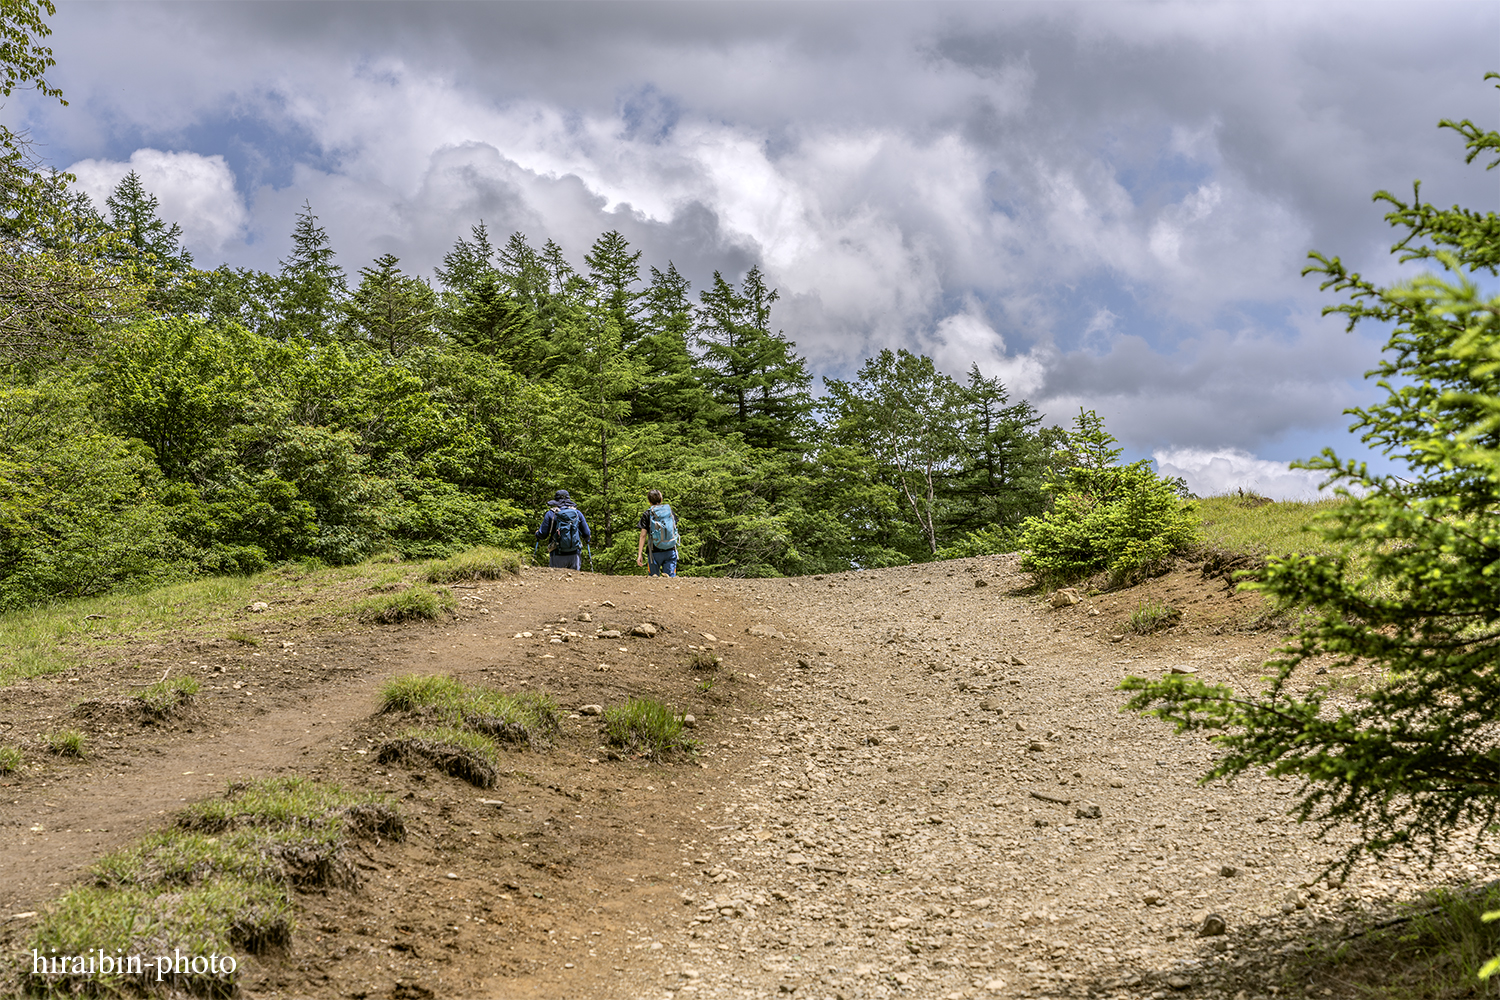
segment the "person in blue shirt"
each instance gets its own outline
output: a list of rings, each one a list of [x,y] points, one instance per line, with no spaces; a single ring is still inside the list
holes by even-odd
[[[549,567],[581,570],[581,554],[584,547],[591,539],[591,532],[582,512],[572,503],[568,490],[558,489],[535,535],[539,539],[549,540]]]

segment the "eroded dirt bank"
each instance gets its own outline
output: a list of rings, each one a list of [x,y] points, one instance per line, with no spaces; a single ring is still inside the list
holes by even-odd
[[[1199,788],[1210,755],[1203,741],[1118,712],[1120,678],[1182,667],[1236,685],[1252,681],[1274,635],[1239,631],[1249,600],[1187,571],[1060,610],[1025,594],[1010,559],[992,558],[798,580],[665,582],[530,570],[517,580],[459,588],[461,615],[444,625],[329,633],[263,630],[257,647],[200,637],[138,649],[118,663],[0,691],[0,732],[8,743],[32,740],[64,718],[88,730],[98,750],[86,763],[52,763],[0,782],[0,924],[5,951],[15,952],[35,912],[101,854],[163,823],[171,810],[236,778],[296,772],[393,793],[409,818],[407,841],[360,848],[361,889],[300,896],[300,925],[290,953],[251,961],[243,991],[251,997],[677,997],[1270,996],[1272,991],[1341,996],[1339,984],[1290,981],[1280,967],[1295,935],[1448,874],[1484,874],[1461,856],[1438,871],[1362,868],[1346,887],[1314,879],[1338,850],[1283,816],[1289,788],[1267,779]],[[503,687],[550,690],[570,713],[554,748],[510,752],[498,786],[482,790],[428,770],[380,765],[371,753],[393,725],[375,711],[382,681],[409,672],[442,672]],[[613,758],[600,744],[597,720],[577,708],[650,693],[695,714],[701,755],[670,763]],[[205,680],[196,715],[152,726],[107,707],[145,669],[191,671]],[[1148,592],[1186,610],[1183,624],[1157,637],[1115,639],[1131,609]],[[718,671],[693,670],[687,659],[705,645],[724,658]],[[1196,936],[1209,914],[1222,917],[1227,934]],[[659,627],[654,638],[628,634],[644,621]]]

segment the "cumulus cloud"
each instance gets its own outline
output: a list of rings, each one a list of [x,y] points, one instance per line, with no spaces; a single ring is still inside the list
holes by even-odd
[[[150,148],[136,149],[125,162],[96,159],[80,160],[66,169],[78,178],[77,187],[87,193],[100,211],[104,213],[106,200],[128,172],[135,170],[146,190],[158,200],[158,214],[168,225],[175,223],[182,225],[184,243],[196,257],[207,258],[220,253],[227,244],[241,236],[249,216],[235,183],[235,177],[222,155],[205,156],[194,152],[166,152]],[[198,263],[212,267],[217,261],[202,260]]]
[[[1301,431],[1337,429],[1375,347],[1317,318],[1325,299],[1298,273],[1310,248],[1327,250],[1381,281],[1393,274],[1388,235],[1368,194],[1422,177],[1437,203],[1487,204],[1494,195],[1481,171],[1462,167],[1460,144],[1431,132],[1440,116],[1494,121],[1484,86],[1500,8],[1438,3],[1353,8],[1331,3],[1265,11],[1236,4],[894,4],[867,18],[846,5],[190,5],[65,5],[54,21],[60,81],[73,107],[16,96],[32,127],[101,193],[134,165],[201,258],[269,268],[284,254],[296,209],[309,200],[350,270],[387,251],[424,273],[480,218],[502,242],[511,230],[557,240],[576,262],[600,232],[617,228],[658,267],[671,259],[701,289],[716,269],[736,278],[757,263],[783,295],[773,318],[818,369],[842,376],[881,347],[922,350],[956,376],[975,364],[1063,422],[1081,405],[1098,410],[1130,448],[1252,455]]]
[[[1235,449],[1204,450],[1200,449],[1166,449],[1153,452],[1158,471],[1162,476],[1184,478],[1190,490],[1200,496],[1220,495],[1241,489],[1279,500],[1317,498],[1324,475],[1309,470],[1293,469],[1286,463],[1260,459],[1247,452]]]

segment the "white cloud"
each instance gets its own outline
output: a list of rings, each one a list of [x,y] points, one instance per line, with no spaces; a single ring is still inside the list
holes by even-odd
[[[1308,470],[1290,468],[1288,464],[1257,458],[1249,453],[1234,449],[1207,450],[1197,449],[1163,449],[1153,453],[1159,474],[1168,477],[1184,477],[1191,491],[1200,496],[1222,495],[1242,488],[1277,500],[1317,498],[1324,475]]]
[[[182,225],[184,245],[200,259],[220,253],[227,244],[241,235],[249,216],[235,185],[235,177],[222,155],[205,156],[192,152],[166,152],[150,148],[136,149],[127,162],[92,159],[81,160],[66,169],[78,177],[77,186],[88,194],[98,209],[105,213],[105,201],[128,172],[135,170],[148,193],[158,198],[158,214],[168,225],[175,223]],[[218,262],[214,260],[199,259],[198,264],[212,267]]]

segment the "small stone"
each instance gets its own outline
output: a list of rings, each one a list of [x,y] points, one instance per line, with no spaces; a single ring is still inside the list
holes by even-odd
[[[1062,588],[1054,593],[1051,600],[1052,607],[1057,608],[1068,607],[1079,603],[1082,599],[1075,588]]]
[[[1286,916],[1295,912],[1297,908],[1295,904],[1290,902],[1283,902],[1280,907],[1280,911]]]
[[[1084,819],[1098,819],[1102,818],[1102,811],[1100,806],[1096,804],[1086,804],[1075,809],[1075,818]]]
[[[576,621],[587,622],[593,621],[591,613],[585,612],[581,612],[576,617]]]
[[[802,669],[811,669],[811,663],[806,659],[800,657],[797,661],[797,666]]]
[[[1201,938],[1221,936],[1227,932],[1227,924],[1223,917],[1215,913],[1210,913],[1204,918],[1197,931],[1197,936]]]
[[[695,716],[691,714],[685,714],[682,719],[682,721],[684,728],[695,728],[697,723]]]
[[[932,618],[935,620],[940,620],[943,618],[943,614],[940,612],[932,614]]]
[[[605,630],[599,633],[601,639],[618,639],[622,638],[622,633],[618,630]]]
[[[989,587],[988,581],[982,578],[974,580],[974,587],[977,589]]]
[[[1011,665],[1019,666],[1023,666],[1027,665],[1024,660],[1017,656],[1011,656],[1010,661]]]
[[[1024,723],[1018,720],[1015,724],[1016,732],[1026,732],[1027,728]]]
[[[647,622],[635,625],[631,630],[631,635],[641,637],[655,637],[658,632],[657,625]]]
[[[1142,901],[1145,905],[1154,906],[1163,904],[1165,901],[1164,897],[1158,892],[1148,892],[1142,895]]]
[[[1040,752],[1045,750],[1048,748],[1040,741],[1033,740],[1028,744],[1028,752]]]
[[[598,716],[602,715],[603,709],[601,705],[595,704],[588,704],[578,707],[578,714],[585,716]]]
[[[1231,878],[1239,874],[1239,869],[1233,865],[1225,864],[1220,867],[1219,872],[1220,876],[1227,878]]]
[[[1111,643],[1119,643],[1125,639],[1125,635],[1123,634],[1112,634],[1107,637]]]
[[[985,991],[997,992],[1005,989],[1007,985],[1005,979],[994,978],[985,982],[984,987]]]
[[[791,853],[786,856],[785,860],[788,865],[806,865],[810,864],[810,859],[806,856],[800,853]]]
[[[263,613],[269,610],[269,603],[262,601],[258,601],[253,603],[249,606],[249,610],[253,613]]]
[[[1108,783],[1109,787],[1118,789],[1125,787],[1125,783],[1122,779],[1116,778],[1111,778]]]
[[[703,639],[708,642],[712,643],[718,641],[716,637],[712,634],[706,633],[700,633]]]
[[[601,607],[615,608],[615,605],[612,601],[606,600],[599,603]]]
[[[1170,668],[1170,674],[1187,675],[1192,675],[1198,673],[1196,668],[1184,665],[1175,665]]]
[[[1166,984],[1171,988],[1175,990],[1186,990],[1194,984],[1194,979],[1181,975],[1170,975],[1165,980]]]
[[[979,708],[984,711],[1002,711],[1002,704],[996,699],[992,698],[985,698],[979,704]]]

